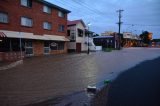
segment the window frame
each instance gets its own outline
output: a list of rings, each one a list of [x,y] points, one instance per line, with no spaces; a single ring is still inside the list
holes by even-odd
[[[65,32],[65,25],[59,25],[58,28],[58,32]]]
[[[51,14],[52,12],[52,8],[46,5],[43,5],[43,11],[44,13]],[[46,7],[46,12],[45,10]]]
[[[65,13],[61,11],[58,11],[58,17],[65,18]]]
[[[32,0],[26,0],[26,4],[22,2],[25,2],[22,0],[20,0],[20,5],[25,7],[32,8]]]
[[[85,32],[81,29],[77,28],[78,36],[79,37],[83,37],[84,33]]]
[[[8,24],[6,23],[9,23],[9,16],[7,12],[0,11],[0,14],[6,15],[7,16],[7,20],[6,18],[7,22],[4,22],[4,16],[3,18],[3,22],[1,20],[0,23]]]
[[[50,22],[44,21],[43,24],[43,29],[48,30],[52,30],[52,23]],[[47,26],[48,27],[45,27],[45,23]],[[48,26],[49,25],[51,26]]]
[[[21,26],[28,27],[33,27],[33,19],[25,16],[22,16],[21,19]],[[31,20],[31,26],[26,24],[27,22],[24,23],[27,25],[23,25],[22,18],[27,19]],[[28,21],[29,20],[27,20],[27,21]]]

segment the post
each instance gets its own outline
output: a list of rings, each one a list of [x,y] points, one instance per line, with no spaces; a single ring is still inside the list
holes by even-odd
[[[12,43],[10,38],[10,53],[12,50]]]
[[[22,40],[20,36],[20,59],[22,59]],[[21,31],[20,33],[19,31],[20,35],[21,37],[22,35]]]
[[[119,46],[118,48],[120,51],[121,47],[121,35],[120,37],[121,24],[122,24],[121,19],[122,15],[120,14],[125,10],[117,10],[119,16],[119,20],[118,24],[119,28],[118,32],[119,38]]]
[[[90,35],[89,30],[89,26],[91,25],[90,21],[87,25],[88,25],[88,47],[87,54],[91,53],[90,52],[89,47],[89,33]]]
[[[88,48],[87,53],[88,55],[90,51],[89,50],[89,32],[88,35]],[[89,30],[89,25],[88,27],[88,32]]]

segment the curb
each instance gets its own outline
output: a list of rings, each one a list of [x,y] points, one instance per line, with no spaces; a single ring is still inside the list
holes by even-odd
[[[19,61],[14,62],[8,65],[0,67],[0,71],[10,69],[17,66],[18,65],[23,64],[23,60],[19,60]]]

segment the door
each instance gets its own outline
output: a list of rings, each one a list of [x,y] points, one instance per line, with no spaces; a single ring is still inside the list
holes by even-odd
[[[77,53],[81,52],[81,43],[76,43],[76,52],[79,52]]]

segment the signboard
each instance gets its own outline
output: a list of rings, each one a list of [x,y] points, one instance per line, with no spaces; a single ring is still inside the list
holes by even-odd
[[[132,33],[123,33],[123,38],[128,38],[132,39]]]
[[[49,45],[52,47],[56,47],[58,44],[54,42],[53,42]]]

